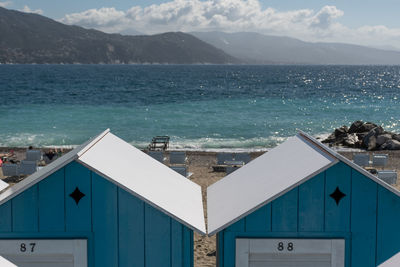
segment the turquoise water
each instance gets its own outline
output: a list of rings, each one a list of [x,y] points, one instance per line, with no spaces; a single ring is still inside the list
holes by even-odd
[[[130,143],[144,148],[154,135],[170,135],[172,148],[189,149],[241,149],[252,150],[272,147],[293,135],[300,129],[315,136],[326,135],[335,128],[358,119],[380,123],[388,130],[400,132],[400,95],[400,67],[392,66],[232,66],[197,65],[184,66],[168,65],[0,65],[0,146],[70,146],[79,144],[107,128]]]

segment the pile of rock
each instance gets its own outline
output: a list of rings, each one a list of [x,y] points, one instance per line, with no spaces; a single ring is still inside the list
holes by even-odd
[[[400,150],[400,134],[396,134],[391,132],[385,131],[382,127],[370,122],[355,121],[350,127],[344,126],[338,128],[326,139],[321,142],[326,143],[332,146],[343,146],[353,148],[361,148],[369,150]]]

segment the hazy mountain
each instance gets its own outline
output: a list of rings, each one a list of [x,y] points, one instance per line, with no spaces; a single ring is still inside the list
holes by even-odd
[[[222,64],[229,63],[237,63],[238,60],[218,49],[188,34],[182,33],[167,33],[150,36],[125,36],[118,34],[108,34],[94,30],[89,30],[76,26],[69,26],[36,14],[26,13],[0,8],[0,63],[124,63],[173,63],[177,64],[208,63]]]
[[[250,64],[352,64],[356,65],[367,64],[384,64],[395,65],[400,64],[400,52],[394,51],[390,51],[362,46],[337,43],[313,43],[301,41],[297,39],[287,37],[269,36],[256,33],[251,33],[247,32],[237,33],[209,32],[194,32],[193,35],[210,44],[225,51],[225,52]]]

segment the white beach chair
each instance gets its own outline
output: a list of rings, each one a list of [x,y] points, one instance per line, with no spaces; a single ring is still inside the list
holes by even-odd
[[[354,154],[353,157],[353,162],[358,165],[364,167],[369,166],[370,164],[369,160],[370,158],[369,154]]]
[[[178,173],[185,177],[187,177],[187,168],[184,166],[171,166],[170,168],[172,169]]]
[[[232,153],[217,153],[217,164],[220,165],[224,165],[226,161],[233,161],[234,159],[234,157]]]
[[[27,150],[26,153],[26,160],[29,161],[40,161],[42,158],[41,151],[39,150]]]
[[[372,165],[375,167],[383,167],[387,165],[388,161],[388,154],[374,154],[372,160]]]
[[[150,156],[158,161],[162,163],[164,163],[165,158],[164,157],[163,151],[149,151],[148,154]]]
[[[29,175],[35,173],[37,170],[37,163],[36,161],[32,161],[22,160],[20,164],[18,170],[18,175]]]
[[[2,171],[4,176],[17,176],[18,174],[18,164],[4,163],[2,165]]]
[[[393,170],[384,170],[382,171],[378,171],[378,175],[377,173],[378,178],[384,181],[389,184],[396,184],[397,180],[397,172]]]
[[[234,160],[237,161],[241,161],[245,163],[243,164],[246,164],[251,161],[251,158],[249,153],[236,153],[234,156]]]
[[[178,151],[171,151],[169,157],[169,163],[172,164],[186,164],[187,157],[186,156],[186,152]]]

